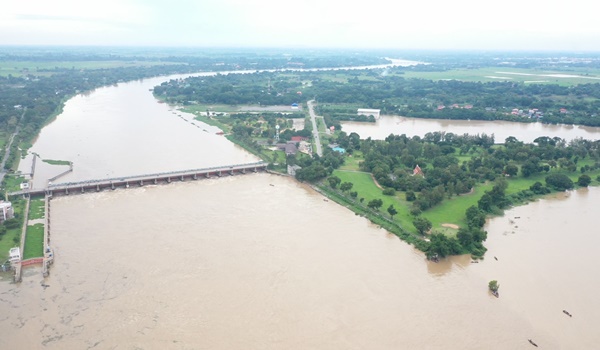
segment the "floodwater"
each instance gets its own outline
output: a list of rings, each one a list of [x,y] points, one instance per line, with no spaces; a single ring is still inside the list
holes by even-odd
[[[579,138],[594,140],[600,139],[600,128],[571,125],[557,125],[543,124],[538,122],[532,123],[524,123],[501,121],[458,120],[438,119],[421,119],[384,115],[374,123],[358,122],[342,122],[342,129],[347,133],[355,132],[363,138],[384,139],[391,134],[405,134],[409,136],[418,136],[422,137],[429,132],[440,131],[451,132],[458,135],[469,134],[494,134],[496,143],[503,143],[506,138],[513,136],[524,142],[531,142],[539,136],[558,137],[568,140]]]
[[[594,259],[600,237],[594,234],[594,211],[600,204],[599,188],[570,193],[516,208],[489,222],[486,260],[474,265],[466,255],[436,263],[426,262],[423,254],[364,219],[289,178],[262,173],[54,198],[52,203],[52,243],[56,258],[49,277],[43,278],[38,267],[25,270],[22,284],[0,283],[0,349],[28,349],[308,349],[530,349],[529,338],[545,349],[595,349],[600,342],[596,328],[600,307],[593,294],[599,289],[599,268]],[[60,181],[200,167],[256,160],[252,157],[188,116],[154,100],[148,89],[168,78],[159,78],[104,88],[68,101],[64,114],[43,130],[33,149],[46,159],[74,160],[74,171]],[[500,282],[500,299],[490,295],[486,286],[492,278]],[[36,177],[44,177],[49,171],[36,169]]]

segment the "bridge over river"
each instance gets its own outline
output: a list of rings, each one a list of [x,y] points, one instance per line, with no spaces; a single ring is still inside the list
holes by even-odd
[[[100,191],[104,189],[110,189],[136,187],[153,184],[170,183],[173,181],[183,181],[196,180],[202,178],[218,177],[227,175],[244,174],[247,172],[256,172],[266,170],[268,163],[264,162],[256,162],[207,168],[139,175],[86,181],[61,183],[57,184],[50,184],[45,188],[33,188],[9,193],[9,195],[50,195],[48,196],[82,193],[93,191]]]

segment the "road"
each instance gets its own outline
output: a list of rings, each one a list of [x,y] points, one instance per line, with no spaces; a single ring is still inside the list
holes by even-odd
[[[311,120],[312,124],[314,141],[315,141],[316,153],[320,156],[322,156],[322,147],[318,129],[316,121],[316,116],[314,110],[314,100],[311,100],[307,102],[309,113]]]
[[[5,165],[8,160],[10,156],[11,151],[11,147],[14,139],[19,132],[20,128],[18,124],[14,132],[11,136],[9,141],[6,145],[5,153],[0,164],[0,184],[2,183],[7,172],[5,169]],[[24,108],[23,112],[20,118],[19,123],[21,122],[26,112],[26,108]]]

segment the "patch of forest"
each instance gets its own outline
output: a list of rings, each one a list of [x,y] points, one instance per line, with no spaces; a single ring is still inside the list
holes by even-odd
[[[511,121],[574,124],[590,126],[600,126],[600,83],[579,84],[571,86],[563,86],[556,84],[527,84],[507,81],[489,82],[472,82],[456,80],[434,80],[403,77],[403,73],[415,67],[396,67],[384,69],[306,72],[264,72],[240,75],[219,75],[212,77],[197,77],[166,82],[155,88],[155,93],[172,103],[187,104],[192,103],[238,105],[289,105],[293,103],[301,103],[314,98],[325,108],[330,104],[346,112],[322,109],[323,115],[335,121],[357,119],[356,113],[351,113],[354,108],[375,108],[386,114],[423,118],[486,120],[507,120]]]

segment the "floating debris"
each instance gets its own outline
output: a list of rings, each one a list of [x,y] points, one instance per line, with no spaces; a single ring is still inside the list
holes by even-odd
[[[538,347],[538,346],[533,340],[529,339],[528,338],[529,343],[536,347]]]
[[[564,313],[570,317],[572,317],[572,313],[571,315],[567,310],[563,310],[563,314]]]

